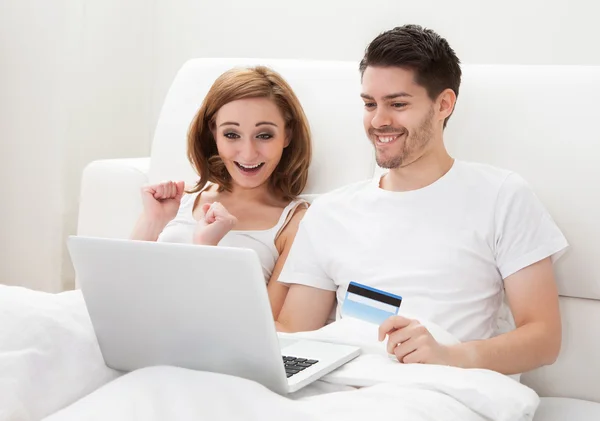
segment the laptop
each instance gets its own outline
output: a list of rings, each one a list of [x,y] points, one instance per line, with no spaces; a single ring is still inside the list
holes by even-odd
[[[360,347],[316,341],[281,339],[277,335],[258,254],[250,249],[72,236],[66,242],[96,336],[106,365],[117,370],[128,371],[150,366],[167,365],[226,374],[255,381],[281,395],[294,392],[315,381],[359,355]]]

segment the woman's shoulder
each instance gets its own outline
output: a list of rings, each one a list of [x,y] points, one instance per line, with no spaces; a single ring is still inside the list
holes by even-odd
[[[180,204],[180,209],[186,207],[193,206],[193,204],[200,194],[200,192],[187,192],[182,196]]]
[[[283,241],[285,241],[291,237],[293,239],[300,223],[310,205],[309,202],[301,198],[297,198],[289,202],[289,203],[284,209],[282,216],[282,222],[276,237]]]
[[[288,202],[288,203],[285,207],[286,210],[290,212],[295,212],[298,210],[302,209],[307,210],[310,205],[309,201],[301,197],[297,197]]]

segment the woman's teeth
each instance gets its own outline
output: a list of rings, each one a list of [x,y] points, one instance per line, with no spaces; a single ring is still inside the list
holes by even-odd
[[[246,165],[239,163],[238,164],[239,166],[245,169],[254,169],[259,167],[259,166],[263,164],[261,163],[253,165]]]
[[[235,162],[236,165],[240,170],[241,171],[246,174],[254,174],[258,173],[264,164],[264,162],[263,162],[256,164],[242,164],[238,162]]]

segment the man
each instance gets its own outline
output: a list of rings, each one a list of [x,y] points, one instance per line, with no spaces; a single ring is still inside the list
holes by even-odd
[[[279,281],[290,285],[287,299],[276,323],[279,330],[291,332],[318,329],[325,324],[337,297],[338,313],[349,282],[353,281],[403,296],[401,313],[415,315],[418,321],[394,315],[379,327],[379,340],[387,339],[387,348],[400,362],[442,364],[468,368],[485,368],[508,374],[521,373],[555,361],[561,346],[561,325],[552,262],[568,247],[565,238],[524,180],[516,174],[486,165],[464,162],[451,158],[443,144],[443,131],[456,103],[461,77],[460,62],[448,42],[432,31],[413,25],[395,28],[380,35],[369,45],[360,64],[365,130],[375,149],[378,165],[389,170],[381,179],[353,184],[324,195],[315,201],[303,219]],[[418,320],[426,320],[441,326],[462,341],[458,346],[441,346]],[[498,336],[494,330],[505,290],[516,328]]]

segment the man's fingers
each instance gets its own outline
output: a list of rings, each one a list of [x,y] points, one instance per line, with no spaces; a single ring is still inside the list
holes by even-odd
[[[420,342],[416,338],[412,338],[394,347],[390,353],[395,355],[400,362],[405,362],[403,358],[417,350]],[[388,349],[389,352],[389,346]]]
[[[425,353],[424,349],[417,347],[417,349],[403,356],[401,362],[405,364],[411,364],[424,363],[425,361],[425,356],[424,358]]]
[[[383,341],[385,339],[386,335],[396,330],[402,329],[410,324],[413,320],[400,316],[391,316],[383,322],[380,326],[378,331],[378,335],[379,341]]]
[[[393,354],[396,346],[410,340],[411,339],[416,336],[414,330],[411,325],[406,327],[395,331],[388,334],[388,338],[387,347],[388,353]]]

